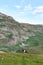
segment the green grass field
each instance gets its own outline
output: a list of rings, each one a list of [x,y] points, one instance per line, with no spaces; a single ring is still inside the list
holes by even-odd
[[[2,53],[4,54],[0,54],[0,65],[43,65],[43,55],[35,55],[25,54],[19,53],[21,54],[13,53]]]

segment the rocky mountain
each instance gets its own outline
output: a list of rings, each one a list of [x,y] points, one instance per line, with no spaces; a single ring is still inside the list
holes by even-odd
[[[22,23],[20,23],[13,19],[13,17],[7,15],[0,12],[0,50],[9,51],[15,51],[17,49],[21,49],[19,50],[23,49],[27,49],[29,53],[43,53],[43,25],[34,25]]]

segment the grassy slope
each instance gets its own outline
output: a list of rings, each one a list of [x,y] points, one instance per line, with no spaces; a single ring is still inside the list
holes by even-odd
[[[40,56],[36,55],[24,54],[17,54],[8,53],[4,54],[0,54],[0,65],[43,65],[43,56],[39,55]]]

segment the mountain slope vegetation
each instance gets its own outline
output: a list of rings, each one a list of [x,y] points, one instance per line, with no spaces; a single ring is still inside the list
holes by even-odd
[[[43,25],[35,25],[24,23],[20,23],[13,19],[13,17],[7,15],[0,12],[0,50],[7,51],[14,51],[20,49],[20,50],[25,49],[29,52],[27,53],[43,53]]]

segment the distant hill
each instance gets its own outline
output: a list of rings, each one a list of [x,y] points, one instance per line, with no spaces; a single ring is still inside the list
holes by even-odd
[[[22,50],[20,49],[24,49],[28,50],[29,53],[43,53],[43,25],[34,25],[30,24],[20,23],[13,19],[13,17],[7,15],[0,12],[0,50],[7,51],[14,51],[19,49]]]

